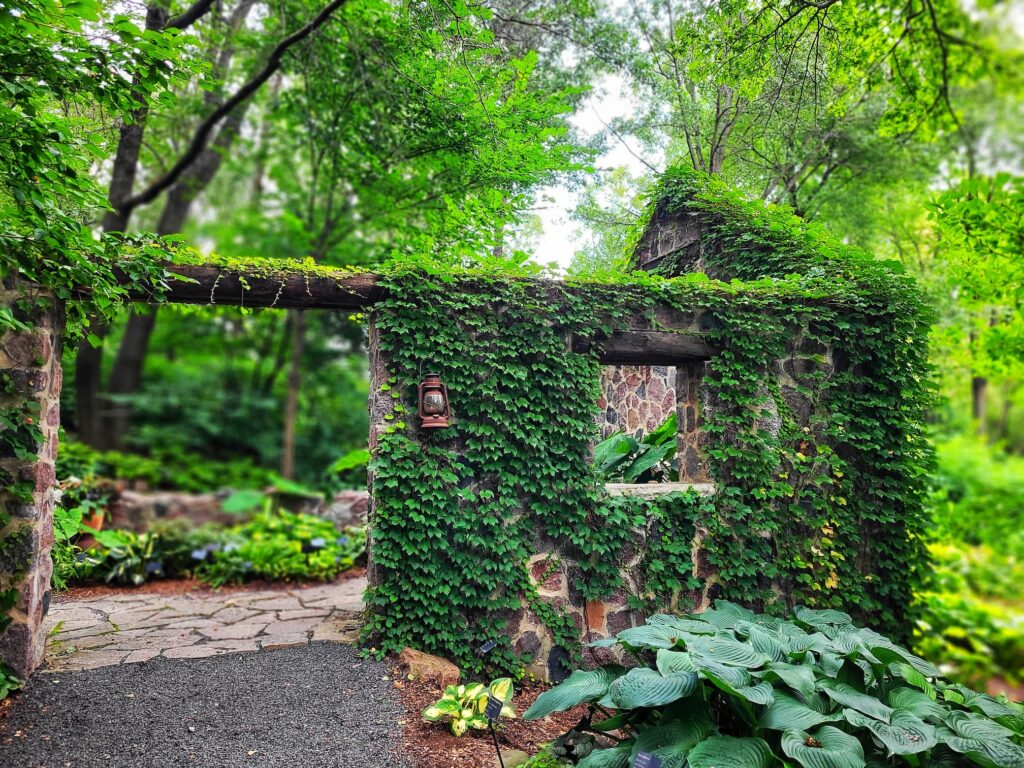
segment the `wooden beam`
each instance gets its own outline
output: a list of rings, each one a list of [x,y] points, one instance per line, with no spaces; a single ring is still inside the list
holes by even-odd
[[[182,279],[169,278],[164,301],[172,303],[291,309],[322,309],[348,311],[361,311],[384,299],[385,291],[373,273],[357,274],[339,271],[335,275],[302,273],[298,271],[261,275],[256,271],[243,274],[214,265],[182,265],[168,264],[168,275],[179,275]],[[597,346],[602,364],[671,365],[688,361],[710,359],[716,352],[700,332],[694,315],[665,307],[654,313],[654,321],[662,327],[678,327],[678,331],[652,330],[642,327],[632,327],[615,331],[608,337],[596,339],[573,335],[572,342],[574,351],[585,353]],[[131,296],[136,301],[148,302],[154,299],[151,293],[140,291]],[[640,326],[651,321],[638,317],[630,320]]]
[[[688,361],[709,359],[717,352],[702,335],[698,334],[634,329],[613,332],[611,336],[598,340],[573,335],[573,350],[579,352],[587,352],[597,345],[601,364],[608,365],[673,365]]]
[[[165,301],[170,303],[256,307],[327,309],[358,311],[384,298],[384,291],[373,274],[356,274],[338,271],[337,276],[312,275],[296,272],[262,276],[248,273],[244,275],[213,265],[166,265],[169,275],[178,275],[185,279],[168,279],[168,289],[165,294]],[[154,298],[151,294],[140,292],[131,296],[134,300],[148,302]]]

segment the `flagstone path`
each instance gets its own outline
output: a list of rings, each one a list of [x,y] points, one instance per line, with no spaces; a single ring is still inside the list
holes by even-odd
[[[47,668],[51,670],[82,670],[147,661],[154,658],[193,659],[230,654],[304,646],[316,640],[352,644],[358,632],[365,578],[348,578],[329,584],[260,591],[226,590],[171,594],[132,592],[71,599],[58,599],[51,605],[47,619],[48,640]]]

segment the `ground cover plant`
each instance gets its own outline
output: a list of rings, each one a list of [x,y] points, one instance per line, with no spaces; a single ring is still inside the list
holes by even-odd
[[[339,532],[330,521],[314,516],[267,508],[245,523],[233,526],[207,525],[192,529],[185,520],[163,523],[144,533],[122,530],[95,531],[81,527],[75,512],[58,514],[53,553],[55,586],[61,588],[91,580],[136,587],[152,579],[196,577],[215,587],[252,580],[281,581],[329,580],[350,569],[365,556],[366,533],[364,528],[352,527]],[[84,549],[77,545],[76,537],[85,534],[90,542]]]
[[[645,751],[661,758],[665,766],[766,768],[778,762],[810,768],[863,768],[867,765],[1014,768],[1024,765],[1024,707],[945,681],[936,667],[874,631],[854,625],[849,615],[838,611],[797,608],[791,620],[759,614],[720,600],[712,610],[686,616],[654,615],[643,626],[627,629],[597,646],[617,648],[641,664],[628,670],[612,663],[589,671],[577,670],[564,682],[541,695],[523,716],[531,720],[587,702],[592,712],[576,729],[592,736],[587,754],[578,754],[581,768],[627,768]]]

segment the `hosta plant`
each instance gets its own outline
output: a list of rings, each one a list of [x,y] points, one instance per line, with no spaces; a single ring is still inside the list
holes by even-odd
[[[422,714],[425,719],[431,722],[438,722],[450,717],[451,732],[456,736],[462,736],[469,728],[478,729],[487,729],[487,720],[485,713],[489,697],[493,696],[503,703],[500,713],[500,717],[511,718],[516,716],[510,704],[514,691],[511,678],[500,678],[495,680],[488,686],[478,683],[454,686],[448,686],[439,700],[423,710]]]
[[[687,616],[657,615],[598,644],[621,647],[643,664],[628,670],[618,665],[574,672],[565,682],[543,693],[523,716],[528,720],[588,703],[592,712],[577,728],[609,736],[577,764],[582,768],[628,768],[643,751],[661,757],[664,768],[765,768],[778,765],[795,768],[863,768],[868,766],[1024,768],[1024,706],[971,691],[941,678],[937,668],[872,630],[854,626],[849,616],[838,611],[797,608],[792,621],[764,616],[720,600],[712,610]]]
[[[666,481],[673,479],[672,461],[676,454],[677,415],[673,412],[659,427],[639,440],[620,431],[615,432],[596,446],[594,464],[599,474],[609,480],[621,480],[627,483],[645,483],[653,480]]]

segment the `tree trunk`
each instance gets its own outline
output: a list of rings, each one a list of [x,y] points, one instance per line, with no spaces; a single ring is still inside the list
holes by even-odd
[[[1003,399],[999,422],[999,431],[997,437],[1002,440],[1009,440],[1010,416],[1012,408],[1013,386],[1008,379],[1004,384],[1002,393]]]
[[[983,436],[987,433],[986,416],[986,406],[988,383],[987,377],[978,376],[974,376],[971,381],[972,387],[972,418],[976,421],[978,434]]]
[[[304,323],[302,310],[292,310],[293,317],[292,330],[292,347],[285,412],[282,450],[281,473],[284,478],[290,480],[294,479],[295,441],[295,430],[298,405],[298,399],[301,380],[301,362],[303,347]]]
[[[108,198],[111,209],[103,216],[102,225],[103,232],[123,232],[127,230],[130,213],[123,208],[123,203],[131,196],[136,176],[148,109],[142,106],[132,112],[131,120],[120,125],[118,144],[112,169]],[[76,356],[76,410],[79,440],[98,448],[103,448],[105,442],[103,420],[106,403],[101,399],[103,346],[95,347],[84,340],[79,346]],[[165,6],[155,3],[147,7],[146,31],[161,31],[169,21],[169,11]],[[107,331],[106,327],[94,331],[94,335],[104,337]]]
[[[86,338],[79,343],[76,355],[75,382],[76,403],[75,410],[78,440],[99,448],[101,415],[98,408],[99,404],[98,394],[101,388],[103,346],[93,347]],[[106,335],[108,329],[104,326],[93,330],[93,335],[101,338]]]
[[[131,405],[124,398],[136,394],[141,383],[147,348],[155,325],[157,307],[140,312],[134,310],[130,313],[107,389],[108,393],[114,397],[103,422],[101,442],[112,448],[120,448],[130,427]],[[212,181],[239,132],[249,101],[226,118],[216,138],[182,177],[169,191],[157,228],[158,235],[180,234],[196,198]]]

